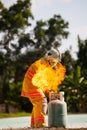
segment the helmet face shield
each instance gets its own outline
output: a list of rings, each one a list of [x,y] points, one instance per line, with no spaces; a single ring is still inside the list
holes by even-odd
[[[46,57],[49,59],[50,56],[51,58],[51,56],[57,60],[57,61],[61,62],[61,57],[59,51],[52,48],[52,49],[47,52],[45,56]]]

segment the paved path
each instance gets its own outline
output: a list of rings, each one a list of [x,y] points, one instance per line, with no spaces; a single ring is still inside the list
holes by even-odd
[[[0,119],[0,130],[3,128],[19,128],[30,127],[30,117],[19,117],[15,118],[6,118]],[[79,115],[78,114],[76,115],[68,115],[67,120],[67,128],[87,128],[87,114],[83,114]],[[48,120],[48,118],[46,115],[46,120]]]

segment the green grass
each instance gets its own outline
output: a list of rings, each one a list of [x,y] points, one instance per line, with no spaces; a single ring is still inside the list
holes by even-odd
[[[16,113],[0,113],[0,118],[4,118],[17,117],[30,116],[32,114],[24,112],[23,112],[20,112]]]

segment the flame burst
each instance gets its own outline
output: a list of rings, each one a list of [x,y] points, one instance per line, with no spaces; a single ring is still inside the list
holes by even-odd
[[[38,67],[38,69],[36,73],[32,79],[32,83],[34,86],[38,86],[38,88],[44,90],[42,91],[50,90],[57,91],[59,85],[61,84],[65,77],[65,74],[66,70],[64,66],[60,63],[58,63],[58,65],[56,69],[54,69],[49,65],[47,63],[43,64],[40,63],[42,62],[38,62],[36,63]]]

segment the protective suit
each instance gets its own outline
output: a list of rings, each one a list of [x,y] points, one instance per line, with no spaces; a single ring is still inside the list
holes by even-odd
[[[21,96],[23,96],[29,98],[29,99],[33,105],[33,107],[31,119],[31,127],[35,128],[44,127],[46,124],[45,117],[46,111],[46,107],[43,106],[46,106],[47,102],[45,94],[46,91],[50,92],[51,91],[57,91],[58,87],[64,79],[65,75],[65,71],[66,71],[64,66],[51,54],[50,56],[47,56],[40,59],[33,63],[28,69],[25,75],[23,83],[22,91]]]

